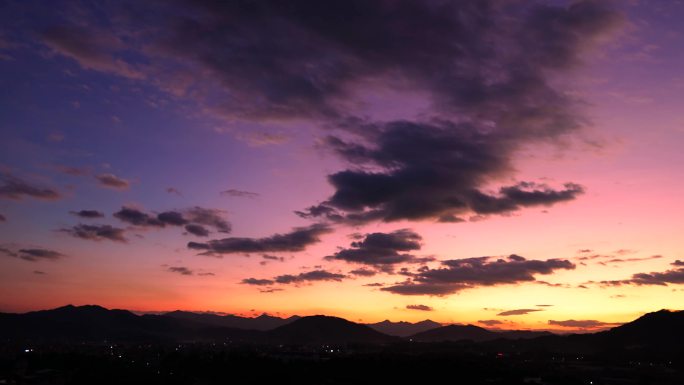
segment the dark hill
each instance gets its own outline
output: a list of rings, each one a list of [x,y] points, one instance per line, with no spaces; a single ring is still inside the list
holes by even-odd
[[[369,344],[389,342],[398,340],[398,338],[381,333],[367,326],[351,322],[341,318],[318,315],[301,318],[286,325],[277,328],[267,333],[269,341],[274,343],[297,344]]]
[[[178,319],[189,320],[213,326],[252,330],[271,330],[292,322],[301,317],[295,316],[284,318],[275,317],[264,314],[254,318],[243,317],[232,315],[220,315],[208,313],[199,313],[176,310],[176,311],[166,313],[163,315]]]
[[[449,325],[416,334],[410,337],[412,341],[427,342],[457,341],[468,340],[476,342],[490,340],[498,338],[497,333],[492,332],[483,328],[472,325]]]
[[[382,333],[395,336],[406,337],[429,330],[441,327],[442,325],[436,322],[430,320],[426,320],[415,323],[405,322],[406,321],[392,322],[388,320],[366,325],[373,329]]]
[[[41,341],[75,342],[84,341],[98,342],[111,341],[132,341],[189,340],[223,339],[248,340],[253,338],[247,331],[227,328],[213,328],[197,322],[156,315],[147,315],[139,316],[125,310],[110,310],[94,305],[78,306],[68,305],[56,309],[17,314],[0,313],[0,335],[3,339]]]

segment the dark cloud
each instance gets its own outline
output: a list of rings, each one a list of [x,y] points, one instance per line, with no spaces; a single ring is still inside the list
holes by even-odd
[[[335,193],[325,202],[298,214],[307,217],[323,216],[331,220],[343,220],[354,222],[435,219],[458,223],[460,215],[470,212],[479,215],[504,214],[526,207],[542,205],[547,206],[560,202],[572,200],[585,191],[582,187],[573,183],[566,183],[562,189],[556,190],[546,185],[529,182],[521,182],[515,185],[500,187],[497,193],[487,193],[480,190],[480,186],[509,168],[510,141],[501,142],[464,123],[437,122],[429,124],[409,122],[394,122],[366,129],[375,135],[369,140],[373,146],[345,142],[338,138],[328,138],[328,145],[345,159],[356,164],[372,166],[386,171],[346,170],[331,175],[327,178],[335,189]]]
[[[670,284],[684,284],[684,267],[677,261],[671,264],[676,268],[661,272],[641,273],[633,274],[631,279],[603,281],[597,282],[591,281],[586,283],[598,284],[602,286],[611,286],[634,285],[640,286],[651,285],[667,286]]]
[[[638,262],[643,261],[664,258],[660,255],[652,255],[654,256],[639,258],[614,258],[604,261],[597,262],[600,263],[598,264],[605,265],[611,263],[619,263]]]
[[[1,214],[0,215],[0,222],[6,222],[7,220],[5,216]]]
[[[593,251],[590,249],[582,249],[578,250],[578,253],[590,253]]]
[[[70,211],[69,213],[76,216],[83,218],[89,219],[96,218],[100,218],[104,217],[104,213],[101,212],[96,210],[82,210],[78,211]]]
[[[42,272],[44,271],[35,270],[34,269],[33,274],[40,275],[45,275],[48,273]]]
[[[513,309],[515,310],[510,310],[501,312],[496,315],[499,316],[508,316],[523,315],[528,314],[533,312],[544,311],[541,309]]]
[[[166,269],[170,272],[177,273],[183,275],[190,276],[188,275],[192,275],[195,273],[193,271],[186,267],[178,266],[171,266]]]
[[[675,261],[670,264],[673,266],[684,267],[684,261],[678,260]]]
[[[8,256],[25,260],[26,261],[35,262],[45,260],[55,261],[65,257],[65,255],[56,251],[47,249],[38,248],[20,249],[16,252],[5,248],[0,248],[0,252]]]
[[[94,177],[99,181],[100,185],[105,187],[117,189],[127,189],[130,187],[130,183],[128,180],[124,179],[112,174],[107,173],[103,174],[99,174]]]
[[[259,286],[265,286],[272,285],[276,282],[272,281],[274,280],[266,279],[246,278],[241,281],[242,284],[252,285]]]
[[[196,236],[201,237],[205,237],[209,235],[210,233],[206,228],[200,225],[194,224],[189,224],[184,227],[187,232]]]
[[[176,226],[181,226],[187,224],[188,222],[183,216],[183,214],[178,212],[172,211],[166,211],[168,212],[163,212],[157,215],[157,220],[165,224]]]
[[[377,272],[373,270],[361,268],[362,269],[356,269],[349,272],[349,274],[351,274],[357,276],[367,277],[374,276],[378,273]]]
[[[113,51],[118,51],[122,49],[123,45],[120,39],[113,34],[99,29],[70,26],[54,26],[42,31],[43,42],[55,52],[74,59],[84,68],[114,74],[125,77],[137,79],[142,78],[143,74],[134,69],[132,65],[114,56]]]
[[[386,285],[383,283],[367,283],[369,284],[365,284],[362,286],[371,287],[382,287]]]
[[[494,326],[503,324],[505,322],[498,320],[478,320],[477,322],[484,325],[489,326]]]
[[[231,233],[231,225],[228,221],[224,219],[225,211],[217,209],[212,209],[195,206],[195,207],[188,209],[183,212],[185,218],[190,222],[197,224],[209,226],[215,228],[218,232],[227,233]]]
[[[234,237],[208,241],[207,243],[188,242],[188,248],[196,250],[202,250],[210,254],[220,255],[224,254],[247,253],[257,253],[280,252],[286,251],[293,252],[302,251],[308,246],[319,242],[321,235],[331,232],[331,228],[325,225],[319,224],[315,224],[307,227],[300,227],[294,228],[291,232],[283,234],[276,234],[268,237],[260,238],[248,238]]]
[[[265,254],[261,257],[265,260],[270,260],[275,261],[284,262],[284,257],[280,257],[272,255]]]
[[[132,207],[128,207],[124,206],[117,212],[112,215],[122,221],[128,223],[132,225],[144,227],[164,227],[165,223],[157,218],[146,213],[138,209]]]
[[[70,166],[58,165],[59,166],[55,166],[55,169],[60,172],[67,175],[74,176],[85,176],[89,175],[91,171],[89,168],[83,167],[74,167]]]
[[[450,222],[462,221],[460,214],[477,215],[504,214],[527,207],[546,206],[575,199],[585,190],[573,182],[557,188],[528,182],[485,189],[513,172],[512,157],[522,148],[564,139],[586,125],[586,120],[576,112],[579,103],[557,86],[556,77],[566,78],[581,61],[582,53],[615,27],[620,19],[604,0],[578,0],[563,5],[519,0],[404,1],[378,2],[351,0],[332,4],[313,0],[244,2],[221,2],[204,0],[167,3],[129,2],[119,10],[116,23],[57,25],[42,32],[43,41],[55,52],[77,61],[83,68],[145,80],[176,96],[187,96],[192,89],[193,100],[222,118],[259,120],[276,119],[316,119],[342,131],[327,139],[326,146],[354,166],[327,177],[335,191],[329,199],[297,214],[353,222],[429,219]],[[376,87],[402,93],[419,93],[428,104],[425,121],[400,121],[378,122],[362,110],[365,96]],[[107,15],[98,6],[80,12]],[[137,36],[123,42],[118,36]]]
[[[282,284],[294,284],[306,282],[317,281],[340,281],[347,277],[342,274],[333,273],[323,270],[314,270],[312,271],[306,272],[295,275],[285,274],[287,275],[281,275],[274,278],[274,282]]]
[[[254,192],[238,190],[234,189],[231,189],[220,192],[220,195],[225,196],[235,197],[246,198],[251,198],[249,199],[257,198],[260,194]]]
[[[199,276],[215,276],[215,274],[211,272],[201,272],[196,274]]]
[[[123,206],[120,211],[113,213],[115,217],[123,221],[136,226],[145,227],[155,227],[159,228],[167,226],[184,226],[187,232],[197,236],[208,236],[209,232],[204,226],[209,226],[214,228],[220,232],[230,232],[231,228],[230,223],[223,218],[224,211],[216,209],[210,209],[199,207],[194,207],[181,211],[167,211],[157,214],[150,214],[136,208]]]
[[[534,306],[543,307],[551,307],[554,305],[548,304],[539,304]]]
[[[429,311],[433,311],[435,310],[431,307],[426,305],[419,304],[415,304],[417,305],[408,305],[407,304],[406,309],[410,310]]]
[[[356,241],[351,243],[351,248],[343,249],[330,256],[326,256],[325,259],[330,260],[341,260],[346,262],[373,265],[392,265],[402,263],[420,263],[432,260],[432,258],[419,258],[402,252],[420,250],[422,237],[413,231],[407,229],[403,229],[388,233],[374,233],[366,234],[365,238],[361,241]]]
[[[548,323],[550,325],[559,326],[568,328],[583,329],[591,329],[604,328],[619,325],[615,323],[608,323],[596,320],[574,320],[549,320]]]
[[[180,196],[182,196],[182,193],[178,189],[171,187],[167,187],[165,191],[170,194],[174,194]]]
[[[60,193],[53,189],[32,184],[8,173],[0,172],[0,198],[16,200],[20,200],[26,197],[45,200],[57,200],[62,197]]]
[[[485,257],[451,260],[441,261],[442,267],[434,269],[430,268],[421,268],[417,273],[413,273],[408,280],[382,289],[396,294],[407,295],[433,295],[440,296],[454,293],[458,291],[483,286],[492,286],[506,284],[512,284],[528,282],[536,282],[535,275],[547,275],[561,269],[574,269],[575,265],[566,260],[555,259],[541,260],[528,260],[517,255],[511,255],[505,259],[499,258]]]
[[[109,225],[93,225],[79,224],[69,228],[64,228],[57,231],[59,231],[70,235],[77,238],[96,241],[109,240],[123,243],[127,242],[126,238],[124,237],[125,231],[124,229],[113,227]]]

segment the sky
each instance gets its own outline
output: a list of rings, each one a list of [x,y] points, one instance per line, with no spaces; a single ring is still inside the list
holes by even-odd
[[[680,104],[684,98],[683,1],[529,1],[509,0],[333,2],[310,1],[50,1],[0,1],[0,312],[22,312],[74,304],[91,304],[142,311],[193,310],[254,316],[265,312],[277,316],[328,314],[360,322],[433,320],[506,329],[599,330],[663,308],[680,309],[684,293],[683,206],[684,122]]]

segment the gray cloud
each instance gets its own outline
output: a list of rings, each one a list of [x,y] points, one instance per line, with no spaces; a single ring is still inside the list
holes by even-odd
[[[65,257],[65,255],[59,252],[53,250],[38,248],[34,248],[20,249],[16,252],[5,248],[0,248],[0,253],[4,254],[8,256],[21,259],[26,261],[35,262],[45,260],[55,261],[61,259]]]
[[[330,260],[339,260],[349,262],[369,265],[384,266],[402,263],[421,263],[433,260],[433,258],[420,258],[402,252],[420,250],[422,237],[413,231],[407,229],[403,229],[388,233],[373,233],[367,234],[363,240],[357,241],[351,243],[351,248],[343,249],[330,256],[326,256],[325,259]]]
[[[410,310],[429,311],[433,311],[435,310],[431,307],[426,305],[417,304],[415,305],[408,305],[407,304],[406,309]]]
[[[236,197],[245,198],[249,198],[251,199],[259,197],[260,194],[253,192],[234,189],[231,189],[220,192],[220,195],[225,196]]]
[[[0,215],[0,222],[6,222],[7,220],[5,216],[1,214]]]
[[[276,282],[272,281],[274,280],[266,279],[246,278],[241,281],[242,284],[252,285],[259,286],[265,286],[272,285]]]
[[[315,270],[306,272],[295,275],[285,274],[287,275],[281,275],[274,278],[274,282],[282,284],[295,284],[304,282],[319,281],[340,281],[346,277],[345,275],[341,274],[332,273],[324,270]]]
[[[676,268],[661,272],[639,273],[633,274],[630,279],[618,280],[611,280],[595,282],[594,281],[586,282],[589,283],[598,284],[602,286],[617,286],[628,285],[645,286],[650,285],[667,286],[670,284],[684,284],[684,267],[677,261],[671,264]]]
[[[130,182],[127,180],[119,177],[113,174],[107,173],[95,175],[95,179],[97,179],[101,186],[116,189],[124,190],[130,188]]]
[[[145,227],[149,226],[154,227],[164,227],[165,223],[158,219],[142,211],[132,207],[128,207],[124,206],[117,212],[113,214],[114,217],[124,222],[137,226]]]
[[[120,228],[113,227],[109,225],[93,225],[79,224],[72,227],[58,230],[60,232],[62,232],[77,238],[96,241],[108,240],[125,243],[127,241],[125,237],[125,230]]]
[[[205,110],[223,118],[255,120],[314,119],[341,131],[327,138],[325,146],[351,164],[349,168],[327,177],[335,192],[321,204],[299,212],[303,216],[353,222],[415,220],[462,221],[461,214],[480,216],[505,214],[528,207],[547,206],[576,199],[585,189],[574,182],[554,187],[527,181],[486,191],[486,187],[513,173],[512,158],[520,148],[565,139],[586,125],[586,121],[577,111],[579,103],[554,84],[555,77],[567,77],[581,62],[582,54],[618,25],[621,17],[603,0],[580,0],[561,5],[517,0],[503,2],[490,0],[374,2],[351,0],[333,4],[313,0],[244,2],[199,1],[165,3],[129,2],[109,14],[119,15],[115,23],[57,25],[42,31],[43,42],[55,52],[77,61],[81,67],[134,79],[144,79],[179,98],[190,95]],[[425,121],[377,121],[355,106],[364,105],[363,96],[376,85],[398,92],[415,91],[429,104]],[[82,14],[108,14],[97,7],[83,7]],[[138,36],[124,43],[118,36]]]
[[[349,274],[353,274],[351,275],[366,277],[374,276],[378,273],[376,271],[368,269],[360,268],[361,269],[356,269],[349,272]]]
[[[8,173],[0,172],[0,198],[15,200],[21,200],[25,197],[46,200],[57,200],[62,197],[60,193],[54,189],[36,185],[14,176]]]
[[[242,253],[258,253],[281,252],[286,251],[293,252],[302,251],[308,246],[319,242],[321,235],[328,233],[332,231],[330,227],[320,224],[316,224],[306,227],[300,227],[294,228],[291,232],[283,234],[276,234],[268,237],[260,238],[248,238],[234,237],[215,240],[211,240],[205,243],[193,242],[188,242],[188,248],[195,250],[201,250],[214,255]]]
[[[81,210],[79,211],[70,211],[69,213],[76,216],[87,219],[99,218],[103,218],[105,214],[101,212],[96,210]]]
[[[210,233],[206,228],[200,225],[196,224],[189,224],[184,227],[187,232],[196,236],[201,237],[207,237]]]
[[[559,326],[568,328],[583,329],[593,329],[610,327],[620,325],[616,323],[608,323],[596,320],[574,320],[549,320],[548,323],[550,325]]]
[[[514,254],[505,259],[501,258],[483,257],[441,261],[442,267],[434,269],[430,268],[421,268],[417,273],[413,273],[408,280],[382,289],[396,294],[407,295],[431,295],[440,296],[454,293],[458,291],[484,286],[491,286],[507,284],[513,284],[536,281],[535,275],[547,275],[562,269],[574,269],[575,265],[566,260],[555,259],[541,260],[529,260]]]
[[[190,269],[186,267],[178,266],[171,266],[169,267],[168,267],[167,271],[180,274],[183,275],[189,276],[194,274],[193,270]]]
[[[501,312],[496,315],[498,316],[508,316],[525,315],[534,312],[543,311],[543,309],[513,309],[515,310],[510,310]]]

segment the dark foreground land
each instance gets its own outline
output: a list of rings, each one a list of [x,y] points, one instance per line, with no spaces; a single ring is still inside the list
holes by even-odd
[[[607,331],[591,334],[559,335],[521,331],[513,332],[493,332],[471,325],[431,325],[432,329],[404,337],[382,333],[370,327],[334,317],[314,316],[283,320],[264,318],[250,320],[253,329],[239,329],[234,322],[247,320],[194,314],[138,315],[122,310],[109,310],[96,306],[68,307],[22,314],[0,314],[0,384],[184,384],[417,384],[515,385],[520,384],[574,385],[684,385],[684,312],[658,311]]]
[[[684,384],[684,369],[681,356],[672,362],[664,358],[630,357],[618,352],[613,356],[578,356],[537,352],[503,353],[465,342],[461,343],[401,343],[382,346],[342,346],[296,347],[234,346],[210,344],[184,344],[162,345],[137,344],[56,346],[37,346],[28,348],[4,347],[0,361],[0,383],[11,384],[312,384],[414,384],[438,383],[461,384],[585,384],[589,385],[612,384]]]

